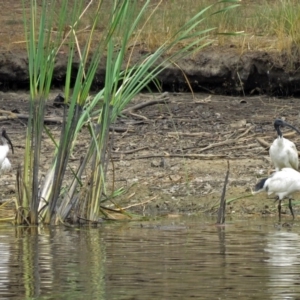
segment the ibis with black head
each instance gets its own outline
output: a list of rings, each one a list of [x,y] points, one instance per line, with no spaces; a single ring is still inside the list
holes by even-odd
[[[279,171],[274,172],[267,178],[263,178],[256,184],[254,193],[252,194],[256,194],[260,192],[265,191],[270,195],[272,194],[276,194],[276,200],[279,200],[278,207],[279,221],[281,221],[281,203],[284,198],[288,198],[289,202],[289,208],[294,220],[294,214],[292,206],[292,200],[291,195],[296,192],[300,191],[300,173],[292,168],[284,168]]]
[[[14,151],[12,143],[7,134],[5,129],[3,127],[2,130],[0,138],[0,174],[11,169],[11,164],[7,156],[9,152],[9,144],[11,147],[12,154]]]
[[[277,172],[284,168],[292,168],[298,170],[299,163],[298,158],[298,152],[296,147],[294,143],[287,139],[283,137],[283,135],[280,129],[282,127],[289,127],[295,131],[300,134],[299,130],[293,126],[280,119],[276,119],[274,123],[275,130],[277,131],[277,137],[274,141],[270,147],[269,152],[271,160]]]

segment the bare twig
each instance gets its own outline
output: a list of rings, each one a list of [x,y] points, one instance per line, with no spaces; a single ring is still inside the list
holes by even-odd
[[[213,136],[213,134],[208,132],[168,132],[167,136],[179,136],[196,137],[209,137]]]
[[[248,128],[241,134],[236,138],[234,139],[227,139],[227,140],[212,144],[210,144],[207,146],[199,150],[201,152],[214,148],[221,146],[227,145],[230,144],[234,144],[238,142],[240,142],[239,139],[246,135],[251,130],[255,127],[252,126]]]
[[[8,116],[0,116],[0,121],[5,120],[12,120],[14,119],[27,120],[29,119],[29,115],[24,114],[20,114],[9,112],[11,111],[0,110],[0,113],[6,114]],[[44,123],[61,124],[62,124],[63,119],[59,117],[45,117],[44,119]],[[131,126],[126,128],[121,127],[111,126],[109,127],[110,131],[121,132],[134,132],[134,130],[130,128],[131,127],[133,126],[131,125],[129,125]]]
[[[258,137],[256,139],[259,144],[264,147],[268,149],[270,146],[270,144],[263,139]]]
[[[145,120],[150,120],[148,118],[139,114],[134,113],[130,111],[126,112],[126,113],[131,115],[137,118]]]
[[[29,119],[29,115],[24,114],[20,114],[9,112],[11,111],[0,110],[0,113],[3,113],[7,115],[8,116],[0,116],[0,120],[6,120],[19,119],[23,119],[27,120]],[[44,120],[44,122],[54,123],[57,124],[57,123],[61,124],[62,122],[62,118],[52,117],[45,117]]]
[[[290,137],[295,135],[299,133],[294,132],[296,131],[290,131],[292,132],[288,132],[283,135],[286,137]]]
[[[154,197],[143,202],[138,203],[130,205],[127,206],[122,208],[124,210],[125,210],[132,207],[142,205],[152,201],[156,199],[157,197],[158,196],[154,196]]]
[[[135,157],[127,158],[127,160],[138,159],[158,158],[164,157],[167,158],[176,158],[174,157],[183,158],[198,158],[206,160],[221,159],[222,159],[226,158],[235,159],[234,157],[230,157],[227,155],[220,155],[202,154],[171,154],[167,155],[163,154],[155,154],[151,155],[147,155]],[[120,159],[120,157],[113,157],[114,160],[116,160]],[[236,159],[240,159],[242,157],[240,157]]]
[[[130,154],[143,150],[148,149],[148,147],[146,146],[144,147],[142,147],[138,148],[125,151],[112,151],[112,153],[119,154]]]
[[[110,126],[109,129],[110,131],[117,132],[127,132],[125,133],[130,132],[134,132],[134,130],[129,127],[124,128],[122,127]]]
[[[250,126],[247,130],[245,130],[242,134],[237,137],[237,139],[239,139],[244,136],[248,134],[250,130],[251,131],[253,128],[254,130],[254,126]]]
[[[235,144],[237,141],[237,139],[230,139],[228,140],[222,141],[217,143],[211,144],[206,147],[203,148],[199,150],[201,152],[217,147],[230,144]]]
[[[138,103],[137,105],[127,108],[122,111],[122,114],[127,113],[129,113],[145,107],[157,104],[169,102],[169,98],[168,93],[162,93],[164,94],[160,95],[159,99],[151,100],[146,102]]]
[[[234,146],[230,148],[226,148],[226,152],[227,151],[242,149],[247,149],[251,148],[252,151],[253,149],[253,147],[257,146],[257,143],[254,143],[245,145]]]

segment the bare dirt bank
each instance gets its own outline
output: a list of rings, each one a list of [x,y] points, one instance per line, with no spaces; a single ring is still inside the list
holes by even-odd
[[[162,87],[163,91],[178,92],[189,92],[189,87],[183,74],[184,73],[187,77],[194,92],[207,92],[213,94],[233,95],[254,94],[262,94],[286,96],[295,96],[299,94],[300,78],[299,61],[290,62],[291,55],[281,54],[277,52],[251,51],[242,53],[233,47],[216,47],[212,46],[204,49],[200,52],[188,58],[182,59],[178,64],[180,68],[173,66],[166,68],[158,77]],[[4,53],[0,53],[0,90],[5,91],[9,90],[28,89],[28,76],[27,55],[25,51],[12,51]],[[64,54],[59,54],[57,58],[54,74],[53,87],[61,87],[64,83],[65,74],[66,70],[67,58]],[[104,64],[99,66],[93,87],[95,91],[103,87],[105,72]],[[133,56],[133,61],[138,61],[145,53],[143,49],[137,49]],[[74,77],[78,67],[78,61],[75,60],[73,64]]]

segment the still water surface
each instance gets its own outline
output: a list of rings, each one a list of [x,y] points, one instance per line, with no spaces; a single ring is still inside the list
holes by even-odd
[[[55,227],[48,229],[0,228],[0,299],[152,299],[300,299],[300,223],[296,222],[292,227],[281,227],[276,224],[274,219],[257,219],[236,221],[229,223],[224,227],[214,226],[214,220],[191,217],[180,218],[140,223],[106,224],[99,228],[91,229],[78,229]]]

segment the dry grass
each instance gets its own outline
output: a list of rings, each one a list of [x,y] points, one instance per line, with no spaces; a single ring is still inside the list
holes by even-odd
[[[249,50],[283,50],[292,55],[297,55],[300,42],[300,2],[297,0],[267,0],[263,1],[255,0],[242,0],[240,7],[224,14],[213,16],[206,19],[197,30],[214,27],[218,28],[215,32],[205,37],[215,45],[232,45],[241,50],[241,52]],[[147,23],[145,27],[136,33],[139,45],[148,50],[153,50],[173,35],[179,27],[197,12],[213,2],[209,0],[196,0],[192,2],[184,0],[170,0],[166,1],[152,0],[151,4],[148,9],[150,14],[157,4],[161,2],[159,9],[155,12],[151,21]],[[2,52],[20,50],[26,49],[23,25],[23,12],[22,1],[16,1],[2,0],[0,3],[1,16],[0,17],[0,48]],[[90,10],[80,22],[78,37],[80,41],[84,41],[88,33],[93,17],[93,10]],[[108,15],[106,11],[111,2],[110,0],[104,0],[102,12],[101,21],[97,27],[95,38],[95,44],[99,40],[106,27]],[[220,35],[216,33],[232,32],[233,31],[244,31],[245,35],[235,36]],[[139,5],[143,5],[144,1],[138,1]],[[29,0],[26,0],[26,4],[29,8]],[[144,23],[148,16],[145,16]],[[52,33],[55,34],[55,27]]]

